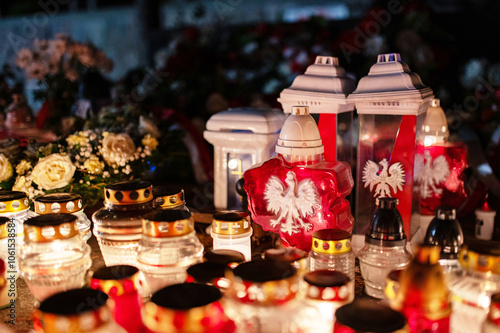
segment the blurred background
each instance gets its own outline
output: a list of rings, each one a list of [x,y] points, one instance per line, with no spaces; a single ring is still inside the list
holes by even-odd
[[[78,77],[78,84],[72,88],[71,105],[77,100],[86,99],[91,105],[90,112],[95,114],[100,107],[112,101],[137,104],[144,110],[173,111],[202,134],[206,122],[214,113],[233,107],[245,106],[282,108],[277,101],[278,94],[311,64],[317,55],[330,55],[338,57],[340,63],[356,81],[366,74],[379,53],[397,52],[434,92],[445,111],[452,137],[469,144],[471,186],[477,190],[478,184],[483,184],[481,198],[486,193],[500,198],[500,184],[497,179],[500,174],[500,135],[498,106],[500,94],[500,50],[498,46],[500,2],[484,0],[382,1],[358,0],[331,1],[317,0],[302,1],[260,0],[39,0],[3,0],[0,4],[0,64],[3,68],[0,77],[0,108],[6,108],[12,101],[12,92],[22,92],[36,116],[45,101],[36,94],[41,74],[49,73],[51,68],[28,69],[19,52],[43,41],[65,38],[90,46],[101,53],[102,63]],[[182,175],[181,179],[193,179],[193,170]],[[83,117],[78,110],[73,107],[65,111]]]

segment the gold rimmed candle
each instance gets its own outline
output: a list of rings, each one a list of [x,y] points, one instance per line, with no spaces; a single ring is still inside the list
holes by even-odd
[[[83,241],[76,226],[77,217],[71,214],[60,213],[41,215],[30,218],[24,224],[24,245],[20,260],[20,268],[22,276],[36,300],[40,301],[55,293],[74,288],[78,288],[84,286],[87,272],[91,265],[90,246]]]

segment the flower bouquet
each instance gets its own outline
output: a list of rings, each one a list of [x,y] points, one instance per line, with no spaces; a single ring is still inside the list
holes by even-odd
[[[103,199],[104,188],[107,184],[124,180],[147,177],[151,166],[155,165],[160,155],[157,151],[158,141],[155,137],[160,134],[154,127],[140,131],[139,120],[127,118],[128,127],[114,126],[112,131],[103,126],[76,132],[51,144],[28,143],[20,153],[0,153],[0,188],[26,192],[30,199],[43,194],[57,192],[74,192],[82,195],[85,205],[90,206],[100,203]],[[127,105],[116,109],[119,111],[125,109],[130,110],[134,108]],[[110,111],[105,109],[104,113]]]
[[[60,125],[62,118],[70,116],[71,109],[78,97],[82,76],[91,71],[103,71],[108,72],[113,68],[113,63],[105,54],[90,43],[79,43],[64,35],[58,35],[52,40],[36,40],[32,49],[24,48],[18,52],[16,60],[17,66],[24,70],[27,78],[38,80],[38,89],[34,94],[35,99],[45,101],[38,115],[37,126],[40,128],[49,129],[60,135],[64,131]]]

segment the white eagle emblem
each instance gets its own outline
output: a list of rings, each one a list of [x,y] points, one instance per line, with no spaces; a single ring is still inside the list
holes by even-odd
[[[280,232],[291,234],[299,233],[302,228],[308,231],[312,229],[312,224],[308,223],[303,220],[314,213],[314,208],[319,205],[318,193],[314,183],[309,179],[304,180],[297,185],[295,172],[289,171],[286,177],[285,182],[288,186],[287,190],[277,176],[271,176],[268,181],[264,193],[264,199],[268,202],[267,209],[275,214],[280,214],[277,218],[270,221],[272,227],[275,227],[284,219],[280,226]]]
[[[423,155],[416,155],[415,160],[415,179],[421,190],[421,199],[425,199],[435,194],[441,194],[443,190],[435,187],[445,181],[450,173],[449,165],[445,156],[442,155],[438,156],[433,160],[429,151],[425,150]]]
[[[370,192],[375,187],[374,197],[376,198],[376,204],[378,205],[379,198],[387,197],[391,197],[391,187],[394,192],[395,193],[402,190],[402,186],[405,182],[404,175],[405,177],[405,172],[401,163],[399,162],[392,164],[389,168],[389,164],[386,158],[379,162],[382,169],[380,170],[378,165],[373,161],[369,160],[367,161],[363,170],[363,175],[362,179],[365,184],[364,187],[370,186]]]

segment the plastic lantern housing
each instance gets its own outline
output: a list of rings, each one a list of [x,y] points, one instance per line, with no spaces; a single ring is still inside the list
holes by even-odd
[[[360,80],[356,90],[347,99],[355,104],[359,117],[359,139],[357,159],[356,205],[356,223],[355,232],[361,234],[366,232],[373,212],[378,204],[379,199],[385,197],[391,197],[399,199],[398,208],[403,218],[406,234],[410,235],[412,209],[419,210],[419,198],[414,196],[413,189],[413,177],[416,137],[416,128],[423,122],[423,117],[433,96],[432,90],[424,85],[417,74],[410,71],[409,67],[402,61],[399,54],[392,53],[379,55],[377,63],[372,66],[368,74]]]
[[[350,166],[354,164],[353,156],[353,133],[352,126],[353,122],[354,104],[348,101],[346,96],[355,90],[355,81],[347,75],[345,71],[339,64],[338,58],[329,56],[317,56],[315,62],[307,68],[304,74],[296,77],[290,87],[282,91],[278,100],[282,104],[284,112],[290,112],[295,105],[307,105],[311,114],[320,114],[318,127],[325,147],[324,157],[326,161],[334,161],[338,160],[348,162]]]
[[[435,214],[438,207],[444,205],[459,208],[466,198],[462,176],[463,171],[467,168],[467,147],[463,142],[448,142],[449,134],[446,117],[438,99],[433,99],[422,124],[417,130],[417,144],[415,156],[414,177],[416,197],[420,197],[420,211],[419,222],[412,225],[412,233],[415,237],[417,242],[421,241],[427,227]]]
[[[272,109],[237,108],[217,113],[210,118],[207,123],[207,129],[204,133],[204,138],[214,146],[214,177],[215,181],[214,194],[214,204],[217,209],[225,209],[244,210],[243,199],[236,191],[236,184],[242,177],[244,172],[255,164],[263,162],[274,154],[274,147],[278,138],[279,131],[286,117],[281,111]]]
[[[285,246],[295,246],[305,251],[310,251],[313,231],[321,229],[340,229],[351,232],[353,227],[353,219],[350,212],[350,203],[344,198],[351,193],[353,185],[351,170],[348,164],[344,162],[323,162],[323,155],[324,149],[318,128],[313,118],[309,115],[308,107],[294,107],[282,128],[276,148],[277,156],[270,159],[265,162],[246,171],[244,175],[245,182],[244,187],[248,197],[248,207],[254,221],[262,226],[264,230],[278,233]]]

